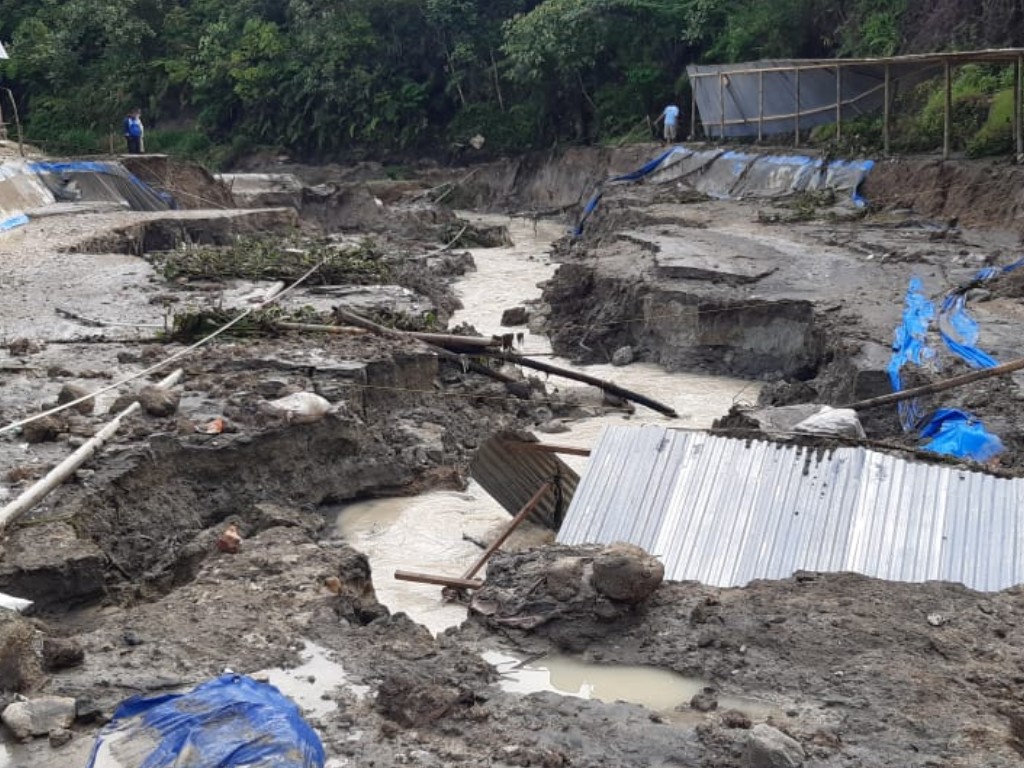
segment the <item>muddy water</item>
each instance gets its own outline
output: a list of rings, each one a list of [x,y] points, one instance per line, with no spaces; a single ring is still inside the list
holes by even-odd
[[[509,515],[474,482],[465,493],[437,492],[411,498],[377,500],[346,505],[338,510],[337,533],[370,558],[378,599],[394,612],[403,611],[436,633],[465,619],[465,608],[442,603],[439,587],[395,581],[393,575],[395,568],[458,576],[480,555],[480,547],[465,538],[490,541],[497,529],[509,521]],[[472,251],[478,268],[455,285],[464,308],[451,319],[453,325],[466,321],[484,333],[524,332],[523,352],[542,355],[555,365],[574,368],[570,361],[550,356],[551,349],[546,337],[530,333],[526,327],[510,329],[499,326],[503,310],[540,297],[538,284],[548,279],[556,268],[547,255],[551,243],[565,232],[564,225],[556,222],[464,214],[466,218],[483,223],[508,225],[514,246]],[[668,373],[656,366],[639,363],[624,367],[588,366],[577,369],[650,396],[674,407],[681,417],[673,421],[641,407],[632,416],[617,412],[568,424],[570,432],[540,438],[560,444],[592,447],[604,427],[610,424],[660,423],[695,428],[707,427],[737,400],[756,401],[757,385],[747,381],[692,374]],[[519,546],[539,543],[537,534],[527,532],[518,539]],[[578,387],[582,385],[551,377],[549,387]],[[585,466],[585,459],[566,457],[578,472]],[[515,537],[508,546],[517,546]]]
[[[706,683],[698,679],[685,677],[664,669],[646,666],[607,665],[591,663],[569,656],[549,655],[531,662],[497,651],[487,651],[482,657],[495,667],[501,676],[501,687],[508,692],[526,694],[546,691],[574,697],[610,702],[623,701],[644,706],[672,720],[685,720],[695,715],[688,705],[692,698],[706,689]],[[738,709],[753,719],[762,719],[776,710],[771,704],[753,699],[716,695],[719,709]]]

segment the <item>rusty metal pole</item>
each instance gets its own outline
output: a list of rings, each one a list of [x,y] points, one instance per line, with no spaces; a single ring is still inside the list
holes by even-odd
[[[460,577],[464,580],[472,579],[483,567],[492,556],[534,509],[544,496],[555,484],[551,481],[546,481],[533,496],[521,509],[509,524],[473,565]]]

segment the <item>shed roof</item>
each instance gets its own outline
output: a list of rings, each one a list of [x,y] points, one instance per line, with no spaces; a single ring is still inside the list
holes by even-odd
[[[909,582],[936,580],[959,582],[980,591],[996,591],[1024,582],[1024,479],[1005,479],[960,468],[905,459],[860,447],[840,447],[830,450],[647,426],[606,428],[594,450],[574,496],[557,540],[565,544],[631,542],[662,558],[668,580],[694,580],[716,586],[740,586],[756,579],[785,578],[800,570],[831,572],[852,571],[878,578]]]

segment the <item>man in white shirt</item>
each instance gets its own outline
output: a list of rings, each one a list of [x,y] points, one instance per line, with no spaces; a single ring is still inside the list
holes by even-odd
[[[672,143],[676,140],[679,114],[680,112],[679,107],[674,104],[668,104],[663,111],[654,124],[664,121],[663,136],[665,143]]]

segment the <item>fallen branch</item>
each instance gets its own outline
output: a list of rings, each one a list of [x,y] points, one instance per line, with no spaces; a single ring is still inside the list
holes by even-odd
[[[476,354],[496,358],[528,368],[582,382],[599,388],[611,395],[642,405],[674,419],[678,416],[677,412],[671,407],[647,397],[621,387],[611,382],[605,381],[592,376],[531,359],[509,351],[484,350]]]
[[[58,307],[55,307],[56,314],[88,326],[97,327],[123,327],[134,328],[163,329],[164,325],[158,324],[130,323],[125,323],[110,321],[88,317],[75,312]]]
[[[351,325],[383,335],[389,335],[393,337],[410,337],[432,345],[443,347],[452,351],[466,351],[473,352],[477,350],[488,349],[505,345],[508,337],[489,338],[425,332],[401,331],[385,327],[353,312],[340,308],[335,308],[334,312],[338,318]]]
[[[83,463],[98,452],[109,438],[113,436],[119,428],[123,420],[141,408],[139,402],[135,401],[121,412],[95,435],[54,468],[15,499],[0,510],[0,532],[16,518],[34,507],[54,489],[65,482]],[[157,384],[164,389],[176,385],[183,375],[182,369],[177,369]]]
[[[339,318],[353,325],[360,327],[387,338],[399,339],[412,338],[425,343],[429,349],[445,359],[452,361],[467,369],[506,384],[517,383],[517,380],[468,358],[463,354],[459,354],[450,350],[443,346],[426,341],[422,336],[447,337],[447,335],[433,334],[418,334],[391,329],[373,322],[353,312],[340,308],[336,308],[335,313]],[[472,339],[477,337],[460,337],[456,336],[451,338],[463,339],[468,338]],[[479,350],[469,354],[477,354]]]
[[[327,333],[337,335],[364,335],[370,332],[368,329],[358,327],[292,322],[280,321],[274,324],[279,328],[286,330],[317,332]]]
[[[992,368],[976,371],[918,387],[871,398],[840,407],[856,410],[865,410],[900,402],[909,399],[948,390],[986,379],[1006,375],[1024,369],[1024,357]]]

